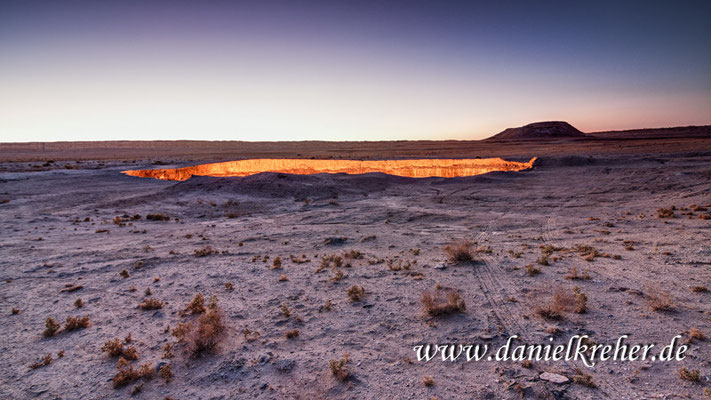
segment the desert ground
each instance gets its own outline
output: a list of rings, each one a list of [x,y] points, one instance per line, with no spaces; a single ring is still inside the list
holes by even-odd
[[[140,143],[0,145],[0,313],[0,399],[99,399],[106,398],[185,399],[294,398],[394,399],[547,398],[580,399],[702,398],[711,394],[711,340],[711,293],[704,290],[711,282],[711,137],[630,133],[573,140],[514,142],[451,142],[239,144]],[[297,175],[265,173],[244,177],[196,177],[180,182],[125,176],[121,170],[177,167],[227,160],[280,157],[347,159],[498,157],[522,162],[538,156],[533,169],[457,178],[405,178],[376,173]],[[413,347],[420,344],[483,343],[500,347],[511,334],[528,343],[565,342],[575,334],[589,334],[594,342],[611,342],[626,334],[631,342],[665,344],[677,333],[689,347],[684,361],[605,361],[590,369],[579,362],[417,361]],[[193,334],[209,316],[221,315],[222,328],[200,352],[193,336],[174,331],[181,326]],[[456,307],[425,307],[422,294],[457,293]],[[578,294],[571,304],[555,304],[554,293]],[[544,378],[546,371],[568,378],[562,384]],[[197,294],[203,294],[205,306],[186,307]],[[45,334],[48,317],[62,326]],[[66,324],[67,317],[83,317],[87,320]],[[461,245],[472,260],[457,251]],[[587,301],[580,310],[581,292]],[[114,379],[123,370],[125,381]]]

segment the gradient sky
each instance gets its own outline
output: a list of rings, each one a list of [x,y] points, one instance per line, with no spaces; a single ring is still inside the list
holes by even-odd
[[[510,127],[543,120],[565,120],[584,131],[701,124],[711,124],[711,1],[490,1],[380,1],[376,2],[314,1],[60,1],[0,1],[0,141],[119,140],[203,139],[208,140],[333,140],[480,139]]]

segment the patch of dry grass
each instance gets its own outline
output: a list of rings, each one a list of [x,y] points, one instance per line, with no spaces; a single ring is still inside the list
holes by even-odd
[[[467,240],[459,240],[449,245],[445,246],[444,250],[447,256],[449,261],[458,263],[469,262],[474,261],[473,250],[475,243],[471,241]]]
[[[171,219],[168,215],[160,213],[153,213],[151,214],[147,214],[146,216],[146,220],[153,221],[168,221]]]
[[[338,359],[331,360],[329,363],[329,368],[332,374],[338,381],[343,382],[349,378],[350,372],[347,367],[349,360],[349,354],[345,353],[342,358]]]
[[[436,287],[433,291],[425,291],[422,295],[421,302],[426,313],[431,316],[438,316],[456,313],[462,313],[466,311],[466,305],[464,301],[456,290],[447,288]]]
[[[581,385],[591,388],[595,388],[598,386],[594,382],[591,375],[584,373],[580,368],[576,368],[573,375],[571,380],[575,383]]]
[[[132,366],[129,361],[122,357],[120,357],[116,366],[119,372],[112,378],[114,388],[120,388],[138,380],[142,378],[146,378],[148,379],[152,378],[154,371],[153,365],[149,363],[143,363],[137,370]]]
[[[258,339],[260,337],[260,333],[256,331],[250,330],[249,328],[245,328],[243,331],[243,335],[245,339],[247,342],[251,342]]]
[[[197,319],[187,323],[181,323],[173,330],[172,334],[177,338],[179,342],[185,344],[189,353],[194,357],[206,351],[212,351],[216,349],[226,332],[226,327],[223,314],[221,310],[217,305],[217,300],[213,298],[206,312],[202,313]]]
[[[675,217],[674,212],[677,208],[673,205],[669,208],[661,208],[657,209],[657,217],[661,219],[668,218],[673,218]]]
[[[215,249],[214,249],[209,245],[205,247],[200,249],[195,249],[193,254],[197,257],[203,257],[208,256],[219,253],[219,251]]]
[[[674,309],[674,305],[671,296],[669,292],[663,290],[657,286],[651,286],[646,289],[647,301],[650,308],[655,311],[670,311]]]
[[[79,316],[77,317],[67,316],[64,328],[67,331],[72,331],[86,328],[90,326],[90,321],[88,315],[84,316]]]
[[[132,346],[124,347],[124,343],[120,339],[116,338],[105,342],[103,346],[101,347],[101,351],[107,353],[111,357],[122,357],[127,360],[138,360],[138,355],[136,349]]]
[[[361,286],[353,285],[347,289],[347,294],[349,298],[352,302],[359,301],[363,298],[365,294],[365,289]]]
[[[589,280],[592,278],[591,277],[587,271],[581,274],[578,272],[578,268],[575,266],[573,266],[570,271],[566,276],[565,278],[569,280]]]
[[[528,264],[527,266],[526,264],[526,271],[528,276],[533,276],[537,275],[541,273],[541,269],[533,266],[532,264]]]
[[[46,354],[48,355],[43,356],[40,360],[30,365],[29,366],[30,369],[35,369],[43,367],[49,365],[53,360],[51,354]]]
[[[564,318],[564,314],[569,312],[584,313],[587,311],[587,297],[579,287],[574,287],[573,290],[566,290],[562,287],[558,287],[554,291],[550,302],[546,304],[540,304],[534,307],[535,313],[541,317],[548,320],[559,320]]]
[[[145,300],[139,304],[139,308],[142,310],[153,310],[162,309],[164,303],[158,299],[150,298]]]
[[[170,364],[165,364],[159,369],[158,374],[166,383],[172,381],[172,380],[174,376],[172,370],[172,368]]]
[[[192,315],[201,314],[206,311],[205,302],[205,298],[201,293],[197,293],[191,301],[191,302],[186,305],[185,309],[181,312],[183,315],[192,314]]]
[[[699,383],[701,381],[700,374],[699,370],[690,370],[685,367],[681,367],[678,372],[680,379],[695,383]]]
[[[46,328],[43,333],[45,337],[49,337],[54,336],[61,327],[62,326],[53,319],[55,318],[50,317],[46,319],[45,324],[45,328]]]
[[[705,336],[701,331],[700,329],[696,328],[691,328],[688,333],[689,335],[689,342],[691,342],[694,340],[702,341],[705,340]]]

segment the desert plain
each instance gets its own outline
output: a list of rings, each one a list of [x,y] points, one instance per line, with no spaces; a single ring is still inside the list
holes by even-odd
[[[523,140],[400,142],[304,142],[280,143],[200,142],[135,142],[0,144],[0,397],[6,399],[101,399],[105,398],[188,399],[294,398],[299,399],[509,399],[528,398],[583,399],[702,398],[710,395],[711,277],[711,138],[708,127],[589,134],[583,138],[534,137]],[[450,159],[479,157],[524,162],[537,157],[531,169],[452,178],[408,178],[379,173],[299,175],[271,172],[242,177],[195,176],[180,182],[128,176],[121,171],[177,168],[206,163],[261,158],[294,158],[339,160]],[[578,361],[418,362],[413,347],[420,344],[485,343],[495,348],[515,334],[527,343],[565,342],[575,334],[587,334],[595,343],[609,343],[626,334],[631,342],[665,345],[677,334],[688,347],[683,361],[604,361],[590,369]],[[203,348],[195,349],[195,337],[175,329],[199,329],[206,316],[219,314],[219,328]],[[453,308],[436,302],[439,295],[457,293]],[[198,293],[205,303],[187,307]],[[51,317],[59,326],[46,332]],[[434,295],[434,306],[423,299]]]

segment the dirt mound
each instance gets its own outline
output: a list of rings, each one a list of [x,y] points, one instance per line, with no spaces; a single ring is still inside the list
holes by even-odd
[[[534,123],[522,127],[514,128],[509,128],[486,140],[524,140],[547,139],[572,138],[584,138],[586,135],[568,123],[563,121],[550,121]]]

